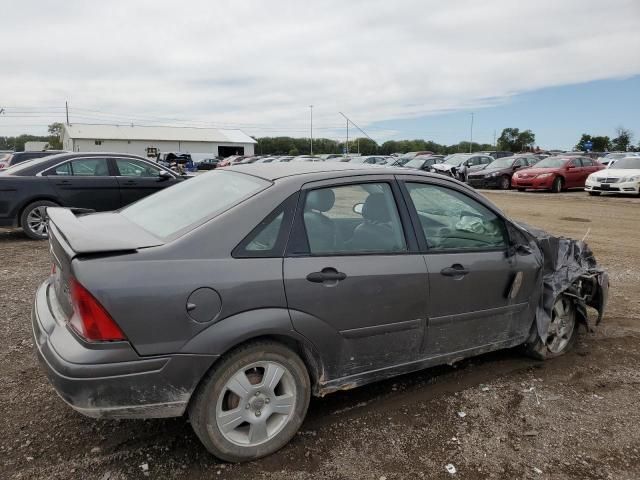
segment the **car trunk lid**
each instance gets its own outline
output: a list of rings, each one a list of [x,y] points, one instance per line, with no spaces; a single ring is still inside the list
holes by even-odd
[[[52,207],[47,209],[49,220],[49,227],[48,231],[52,263],[53,286],[57,303],[67,319],[73,314],[73,308],[71,294],[71,282],[73,275],[72,262],[74,258],[82,256],[95,256],[103,254],[131,253],[143,248],[161,246],[163,242],[129,221],[121,215],[116,212],[77,216],[69,209]]]

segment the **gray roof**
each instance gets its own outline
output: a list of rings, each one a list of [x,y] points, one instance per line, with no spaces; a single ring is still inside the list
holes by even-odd
[[[381,165],[363,164],[354,164],[347,162],[335,162],[327,161],[325,162],[270,163],[259,163],[224,167],[224,170],[230,170],[245,173],[263,178],[269,180],[274,180],[285,177],[293,176],[335,172],[342,176],[342,174],[366,175],[368,174],[377,175],[383,174],[391,175],[414,174],[430,176],[430,174],[416,170],[399,167],[390,167]],[[447,178],[440,175],[435,178]]]
[[[255,140],[240,130],[236,129],[225,129],[182,127],[123,125],[89,124],[74,123],[70,125],[64,125],[67,135],[73,139],[131,140],[201,142],[255,144]]]

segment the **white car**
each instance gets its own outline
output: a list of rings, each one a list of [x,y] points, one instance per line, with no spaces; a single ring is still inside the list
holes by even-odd
[[[640,153],[630,152],[614,152],[605,155],[597,159],[599,163],[600,163],[610,168],[617,160],[631,156],[640,156]]]
[[[591,195],[599,195],[604,192],[607,193],[618,193],[636,195],[640,195],[640,156],[630,156],[616,161],[614,166],[595,172],[588,176],[585,185],[585,190]]]

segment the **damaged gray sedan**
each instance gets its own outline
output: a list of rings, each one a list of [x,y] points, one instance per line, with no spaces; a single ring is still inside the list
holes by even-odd
[[[490,351],[519,345],[538,358],[545,359],[565,353],[575,342],[579,325],[599,322],[607,301],[608,279],[584,243],[556,237],[513,222],[485,198],[457,180],[406,169],[319,162],[294,164],[254,165],[215,170],[141,200],[117,212],[80,215],[63,208],[48,208],[52,273],[37,291],[32,318],[35,343],[43,368],[63,400],[80,413],[94,417],[145,418],[187,415],[197,435],[211,453],[227,461],[246,461],[273,453],[290,440],[304,420],[311,394],[318,396]],[[587,306],[595,308],[599,314],[587,316]]]

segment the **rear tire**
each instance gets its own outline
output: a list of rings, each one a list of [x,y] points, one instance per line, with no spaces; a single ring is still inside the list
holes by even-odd
[[[517,188],[517,191],[520,192],[524,192],[525,190],[525,188]]]
[[[208,451],[220,459],[231,462],[251,461],[272,454],[287,444],[296,433],[303,421],[309,404],[311,387],[308,373],[304,364],[297,354],[281,344],[271,341],[260,341],[242,346],[223,357],[204,378],[193,397],[189,409],[189,418],[193,429]]]
[[[535,341],[525,345],[525,353],[534,358],[541,360],[545,360],[557,357],[564,354],[574,346],[578,336],[578,325],[575,305],[569,297],[564,296],[560,296],[556,301],[552,310],[552,316],[546,341],[544,343],[535,331]],[[537,328],[534,323],[533,329]]]
[[[20,225],[27,236],[32,239],[37,240],[44,240],[48,238],[48,233],[46,208],[51,207],[58,207],[59,205],[51,201],[42,200],[31,203],[25,207],[20,217]]]
[[[499,188],[502,190],[509,190],[511,187],[511,179],[507,176],[502,176],[499,184]]]
[[[552,184],[551,191],[553,193],[560,193],[563,189],[563,181],[561,177],[555,177]]]

